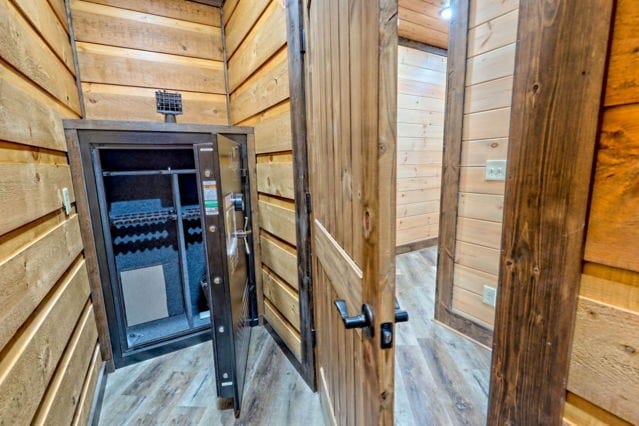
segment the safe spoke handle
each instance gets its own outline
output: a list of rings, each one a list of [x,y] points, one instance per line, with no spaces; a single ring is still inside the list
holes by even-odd
[[[369,337],[373,336],[373,314],[369,305],[367,304],[362,305],[361,312],[360,314],[353,316],[349,316],[346,301],[342,299],[340,299],[333,301],[336,307],[346,329],[351,329],[360,328],[364,329]]]

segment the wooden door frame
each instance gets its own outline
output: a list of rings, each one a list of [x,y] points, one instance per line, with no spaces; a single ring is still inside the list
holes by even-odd
[[[434,316],[436,320],[489,347],[492,342],[492,331],[487,327],[479,324],[453,311],[453,289],[460,180],[461,160],[467,62],[467,51],[470,9],[470,0],[451,0],[451,8],[456,11],[450,22],[447,70],[446,102],[444,120],[444,141],[443,145],[440,220],[438,239],[438,255],[436,283],[435,312]]]
[[[517,53],[513,93],[499,284],[494,337],[492,331],[459,315],[452,310],[452,288],[457,220],[465,90],[470,0],[451,0],[452,7],[459,12],[451,21],[443,163],[437,290],[434,318],[493,348],[488,417],[488,424],[560,424],[563,413],[580,275],[594,151],[596,143],[606,58],[612,19],[612,4],[606,0],[559,0],[553,13],[535,4],[540,0],[520,3]],[[305,104],[298,99],[295,104],[301,112],[293,115],[294,138],[294,146],[306,151]],[[293,50],[289,49],[290,63],[303,64],[303,47]],[[304,97],[304,81],[294,78],[291,88],[292,101],[294,91]],[[311,282],[304,290],[309,294],[299,297],[312,300]],[[562,117],[548,126],[547,118],[552,111],[552,117]],[[299,8],[297,0],[288,0],[294,7]],[[575,60],[565,62],[566,54]],[[570,158],[569,163],[556,160]],[[312,309],[307,316],[312,321]]]
[[[297,267],[299,287],[299,301],[301,350],[300,371],[304,379],[313,390],[317,390],[314,347],[315,347],[314,306],[312,291],[310,216],[311,211],[309,187],[305,79],[305,65],[304,61],[305,43],[303,24],[303,9],[302,0],[286,0],[286,18],[290,103],[294,180],[297,257]]]

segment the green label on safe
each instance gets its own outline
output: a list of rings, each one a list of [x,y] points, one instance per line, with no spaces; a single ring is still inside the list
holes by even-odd
[[[219,206],[217,192],[217,185],[215,180],[206,180],[202,181],[202,185],[205,210],[205,215],[219,215]]]

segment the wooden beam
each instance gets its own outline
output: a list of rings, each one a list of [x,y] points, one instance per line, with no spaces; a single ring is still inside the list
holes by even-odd
[[[401,46],[418,50],[442,56],[448,56],[448,50],[421,42],[408,39],[404,37],[398,37],[398,45]]]
[[[582,262],[584,233],[598,123],[613,2],[606,0],[564,0],[551,3],[539,0],[520,3],[517,53],[510,133],[499,288],[496,312],[488,419],[489,424],[561,424],[564,404]]]
[[[301,362],[304,379],[312,389],[316,390],[316,376],[315,372],[313,295],[311,265],[310,207],[306,200],[309,194],[306,105],[306,88],[304,64],[303,25],[303,9],[302,0],[287,0],[286,6],[287,16],[286,21],[287,35],[291,121],[293,149],[294,186],[295,198],[295,215],[297,242],[297,263],[299,283],[299,299],[301,327]]]
[[[435,315],[436,320],[488,346],[491,340],[491,330],[457,314],[452,307],[458,209],[460,182],[460,175],[466,78],[468,24],[469,14],[469,0],[452,0],[451,7],[458,12],[451,19],[448,59],[447,97],[444,128],[444,140],[441,197],[441,209],[438,240],[438,258]]]

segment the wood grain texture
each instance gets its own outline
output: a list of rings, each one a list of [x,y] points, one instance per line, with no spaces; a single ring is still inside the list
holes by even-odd
[[[604,426],[608,425],[615,426],[631,426],[631,424],[618,417],[613,414],[606,411],[570,392],[567,392],[567,397],[564,412],[564,424],[571,426],[585,425],[592,426]]]
[[[211,26],[193,23],[160,16],[96,4],[80,0],[72,2],[72,10],[75,34],[77,41],[105,44],[122,47],[219,61],[223,61],[221,34],[221,30]]]
[[[562,417],[581,264],[582,246],[591,173],[612,9],[609,1],[580,2],[565,1],[543,9],[535,2],[521,2],[519,24],[509,149],[500,276],[494,337],[489,418],[499,422],[559,424]]]
[[[439,15],[442,6],[439,2],[435,2],[426,0],[398,0],[398,18],[399,22],[398,35],[407,39],[416,41],[441,48],[447,49],[448,45],[448,22]]]
[[[2,106],[2,114],[0,114],[0,139],[6,141],[61,151],[66,151],[66,144],[63,136],[62,119],[69,118],[78,118],[75,113],[60,105],[48,96],[46,92],[0,62],[0,102]]]
[[[265,299],[264,304],[264,317],[282,340],[286,343],[286,345],[292,352],[299,361],[301,358],[301,339],[298,332],[286,319],[280,311],[279,308],[274,307],[268,299]]]
[[[299,332],[300,328],[299,295],[297,291],[266,270],[262,269],[264,295],[272,305],[276,306],[279,313]]]
[[[636,187],[639,180],[639,127],[636,122],[639,115],[639,104],[605,109],[597,154],[593,192],[589,218],[585,256],[586,260],[632,271],[639,272],[639,259],[636,242],[639,237],[639,210],[627,207],[639,204],[639,192]]]
[[[295,210],[265,201],[259,201],[260,217],[260,226],[266,231],[276,236],[292,245],[296,245]]]
[[[145,121],[164,122],[164,116],[156,112],[155,99],[155,89],[84,83],[82,87],[86,103],[87,118],[96,120]],[[186,123],[207,124],[215,124],[224,125],[228,123],[226,103],[226,96],[221,95],[191,92],[182,92],[183,102],[186,106],[182,115],[177,119]]]
[[[0,5],[0,55],[4,61],[10,64],[32,81],[44,89],[52,96],[75,113],[79,113],[80,109],[79,99],[73,74],[36,32],[32,30],[29,23],[23,18],[15,7],[7,0],[1,0]]]
[[[16,332],[29,317],[82,250],[82,244],[79,229],[77,215],[55,227],[1,264],[0,285],[3,290],[0,296],[0,306],[4,306],[0,313],[1,318],[0,327],[0,348],[4,348]]]
[[[254,26],[257,20],[262,14],[271,1],[268,0],[255,0],[251,1],[236,1],[237,7],[230,16],[225,10],[225,38],[228,57],[232,57],[234,53],[249,32]],[[230,6],[225,5],[225,9]]]
[[[59,364],[55,374],[41,403],[36,416],[33,420],[34,425],[60,424],[70,424],[78,405],[85,377],[88,372],[98,337],[98,332],[93,315],[93,311],[90,306],[80,318],[73,335],[69,342],[69,346]]]
[[[69,272],[29,323],[25,330],[8,350],[0,363],[0,422],[7,424],[25,424],[31,421],[47,388],[49,381],[54,374],[57,365],[65,350],[66,344],[72,334],[78,319],[87,304],[89,293],[86,271],[83,264],[79,263]]]
[[[270,162],[266,163],[257,163],[257,187],[258,191],[264,193],[290,199],[294,199],[294,189],[293,166],[291,162]]]
[[[639,55],[637,49],[639,42],[635,29],[639,18],[639,8],[636,2],[629,0],[620,0],[616,4],[615,20],[610,53],[605,95],[605,104],[609,106],[629,104],[639,102]]]
[[[422,165],[431,165],[435,168],[441,167],[443,139],[443,128],[446,58],[435,54],[399,46],[398,51],[398,94],[414,96],[418,99],[423,93],[423,87],[412,85],[411,72],[421,70],[434,71],[433,75],[441,77],[438,83],[423,83],[430,85],[433,89],[428,98],[441,101],[433,104],[426,101],[424,109],[414,109],[416,104],[410,103],[408,97],[404,98],[405,103],[399,102],[397,114],[397,129],[398,145],[397,162],[398,176],[403,175],[402,169]],[[401,246],[423,240],[437,238],[437,229],[430,220],[422,220],[425,214],[438,215],[439,209],[418,213],[426,203],[420,199],[411,204],[397,204],[397,218],[412,216],[409,222],[398,220],[397,225],[396,245]],[[441,173],[429,178],[397,178],[397,192],[426,189],[439,191],[441,186]],[[415,228],[410,232],[400,232],[406,228]]]
[[[639,314],[635,311],[630,311],[613,307],[582,296],[579,299],[567,389],[595,404],[634,424],[639,423],[639,411],[631,395],[639,394],[639,359],[636,354],[639,347],[639,340],[636,331],[639,327]]]
[[[90,414],[95,392],[100,375],[104,373],[103,363],[100,356],[100,349],[97,344],[92,356],[89,370],[85,378],[81,394],[80,394],[78,406],[75,413],[72,424],[74,426],[81,426],[89,423]]]
[[[231,93],[261,66],[274,54],[282,48],[286,43],[286,14],[283,5],[277,1],[272,1],[235,52],[228,62],[229,90]]]
[[[261,258],[264,265],[274,272],[288,284],[298,290],[298,281],[296,259],[295,253],[293,247],[288,247],[283,243],[277,241],[271,237],[261,236]]]
[[[127,367],[120,369],[109,375],[99,425],[107,425],[163,422],[170,424],[210,425],[233,424],[287,424],[291,422],[312,426],[323,426],[319,397],[309,389],[264,327],[253,328],[248,360],[247,383],[251,383],[246,389],[241,417],[234,420],[233,411],[214,402],[215,388],[211,342],[203,343]]]
[[[221,94],[226,94],[223,62],[193,58],[188,58],[160,53],[114,47],[100,44],[77,42],[79,64],[83,82],[128,86],[144,87],[148,88]]]
[[[256,143],[256,153],[261,154],[290,151],[292,147],[291,118],[290,102],[286,101],[260,113],[242,122],[241,125],[248,125],[254,127]]]
[[[213,7],[191,1],[182,1],[178,2],[170,0],[94,0],[91,2],[95,3],[149,14],[217,27],[221,26],[220,15],[221,11],[220,8]]]
[[[264,66],[261,68],[240,86],[230,97],[231,107],[230,113],[232,122],[238,123],[254,115],[259,113],[289,97],[289,88],[287,54],[286,49],[282,49]]]

